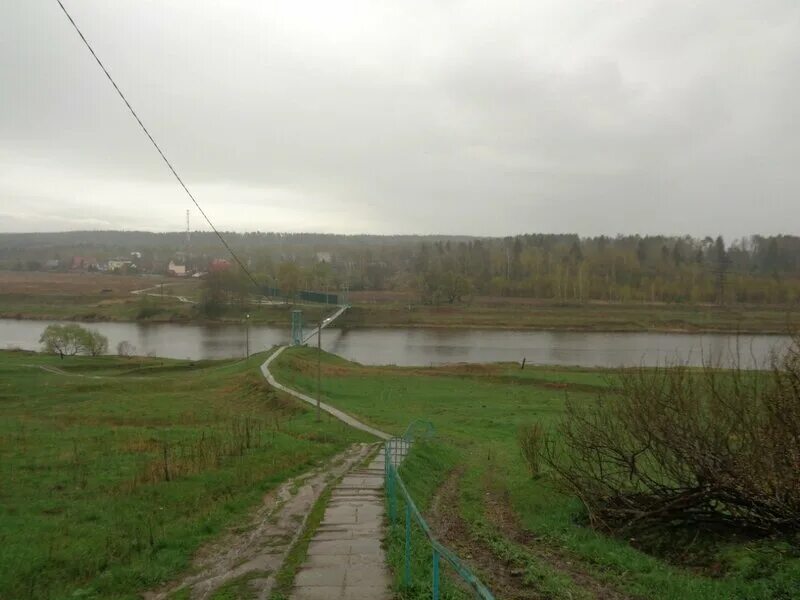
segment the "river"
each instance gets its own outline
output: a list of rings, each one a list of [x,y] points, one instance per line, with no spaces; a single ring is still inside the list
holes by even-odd
[[[746,366],[766,365],[771,351],[783,349],[790,339],[786,336],[714,334],[617,333],[415,328],[369,328],[346,330],[331,328],[323,330],[323,348],[351,360],[370,365],[389,364],[404,366],[425,366],[435,364],[466,362],[474,363],[527,360],[529,364],[613,367],[657,364],[678,360],[697,366],[705,360],[727,361],[738,352]],[[227,358],[244,356],[246,349],[246,331],[244,326],[231,324],[219,325],[145,323],[93,323],[85,325],[108,336],[110,351],[114,351],[118,342],[126,340],[135,346],[137,353],[186,359]],[[0,348],[39,349],[39,336],[49,321],[0,319]],[[251,325],[249,333],[251,353],[289,341],[289,329]]]

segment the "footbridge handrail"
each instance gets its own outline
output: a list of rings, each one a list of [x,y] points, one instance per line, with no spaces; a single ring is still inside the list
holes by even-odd
[[[448,562],[477,598],[484,600],[495,600],[491,592],[458,556],[440,542],[435,536],[414,502],[397,468],[407,454],[413,442],[422,439],[433,437],[435,430],[431,422],[418,420],[410,423],[402,437],[389,439],[385,443],[385,488],[389,507],[390,521],[393,527],[397,525],[397,501],[398,491],[405,503],[405,536],[403,586],[407,588],[411,586],[411,530],[412,522],[416,522],[422,531],[432,549],[432,599],[438,600],[440,588],[439,562],[441,557]]]

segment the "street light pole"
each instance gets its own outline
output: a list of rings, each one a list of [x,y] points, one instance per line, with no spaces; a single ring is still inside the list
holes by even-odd
[[[320,406],[321,388],[320,384],[321,378],[321,335],[322,325],[323,321],[320,321],[318,326],[317,369],[317,406],[316,419],[318,423],[320,420]]]
[[[246,315],[246,358],[249,358],[249,321],[250,315],[248,312]]]

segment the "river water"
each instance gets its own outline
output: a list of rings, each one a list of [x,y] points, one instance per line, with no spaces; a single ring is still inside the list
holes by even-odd
[[[562,332],[498,330],[414,328],[369,328],[346,330],[331,328],[322,331],[323,348],[351,360],[370,365],[387,364],[414,366],[463,362],[527,361],[532,364],[612,367],[661,364],[665,361],[682,361],[696,366],[707,360],[728,362],[738,352],[745,366],[764,366],[769,360],[770,352],[784,349],[790,340],[785,336],[761,335]],[[246,331],[244,326],[228,325],[113,323],[94,323],[85,325],[108,336],[110,352],[114,351],[118,342],[125,340],[134,345],[138,354],[151,354],[164,357],[196,359],[241,357],[246,352]],[[39,349],[39,337],[49,321],[0,319],[0,348]],[[249,332],[251,353],[289,342],[289,329],[251,325]]]

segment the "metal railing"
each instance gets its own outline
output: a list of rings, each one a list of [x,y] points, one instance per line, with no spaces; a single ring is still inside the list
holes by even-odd
[[[398,493],[405,502],[405,534],[403,580],[403,587],[407,589],[412,586],[411,559],[412,538],[411,531],[413,522],[417,523],[432,549],[432,600],[439,600],[440,586],[440,560],[444,559],[455,571],[477,598],[484,600],[494,600],[492,593],[455,554],[436,539],[426,521],[417,508],[398,471],[399,466],[405,458],[416,440],[422,438],[431,438],[434,434],[434,427],[429,421],[415,421],[410,424],[402,437],[385,441],[385,484],[391,527],[397,526]]]

